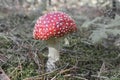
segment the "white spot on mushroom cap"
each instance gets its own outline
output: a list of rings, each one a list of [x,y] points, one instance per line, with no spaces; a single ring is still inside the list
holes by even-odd
[[[70,24],[73,25],[72,21]]]
[[[49,18],[46,18],[47,21]]]
[[[61,26],[59,24],[55,27],[59,28]]]
[[[49,33],[52,34],[51,30]]]
[[[50,23],[49,19],[47,22],[48,23]]]
[[[47,38],[47,36],[44,36],[44,38]]]
[[[50,29],[47,28],[44,30],[48,31]]]
[[[44,24],[46,24],[46,21],[44,21]]]
[[[59,34],[60,34],[60,31],[56,32]]]
[[[43,34],[41,31],[40,34]]]
[[[67,26],[69,23],[66,23]]]
[[[54,20],[51,20],[51,22],[54,22]]]
[[[60,28],[60,32],[62,29],[63,28]]]
[[[62,24],[64,23],[60,23],[60,26],[64,25]]]
[[[52,18],[55,20],[56,20],[56,17]]]
[[[48,27],[48,24],[46,24],[46,27]]]
[[[51,34],[47,33],[47,37],[48,36]]]

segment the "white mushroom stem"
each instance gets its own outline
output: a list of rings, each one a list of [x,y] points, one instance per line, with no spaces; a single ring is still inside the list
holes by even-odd
[[[58,61],[60,56],[59,57],[59,53],[57,49],[53,47],[48,47],[49,51],[48,57],[51,57],[49,58],[54,60],[51,62],[55,62]]]
[[[59,51],[58,51],[60,48],[60,43],[58,39],[52,39],[48,41],[47,40],[48,46],[48,51],[49,49],[48,54],[48,60],[46,66],[47,64],[47,71],[51,71],[55,69],[56,68],[55,63],[55,62],[59,60],[60,56]]]
[[[48,47],[49,52],[48,56],[47,67],[47,71],[51,71],[55,69],[56,68],[55,63],[55,62],[59,60],[60,56],[59,55],[58,49],[57,51],[56,49],[52,47]]]

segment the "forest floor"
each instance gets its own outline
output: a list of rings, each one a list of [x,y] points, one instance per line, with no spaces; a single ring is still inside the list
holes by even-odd
[[[37,18],[36,16],[28,17],[30,16],[15,14],[13,14],[6,17],[0,19],[0,65],[5,72],[11,79],[12,80],[46,80],[44,79],[53,80],[120,80],[120,50],[113,47],[109,48],[106,48],[101,45],[91,45],[83,43],[81,40],[80,32],[77,32],[67,37],[70,43],[70,45],[64,45],[64,43],[61,44],[62,48],[60,51],[61,58],[59,62],[55,63],[58,67],[56,70],[50,73],[46,73],[45,70],[45,65],[47,58],[47,51],[48,53],[47,47],[44,41],[40,41],[34,40],[32,34],[34,26],[34,24]],[[76,19],[76,22],[79,23],[79,19]]]

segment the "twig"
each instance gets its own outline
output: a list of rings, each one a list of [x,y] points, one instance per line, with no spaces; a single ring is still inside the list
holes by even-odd
[[[98,73],[98,77],[102,76],[101,75],[105,70],[105,63],[104,61],[101,67],[99,72]]]
[[[101,80],[102,79],[110,79],[108,77],[104,76],[92,75],[91,76],[92,78],[96,78]],[[82,76],[83,77],[87,75],[85,74],[77,74],[78,76]]]
[[[104,76],[92,75],[90,76],[94,78],[99,78],[100,80],[103,79],[110,79],[108,77]]]
[[[55,80],[55,79],[57,76],[66,72],[68,72],[76,67],[72,67],[68,69],[62,70],[54,76],[51,80]]]
[[[87,79],[82,77],[76,76],[72,76],[75,78],[82,80],[89,80]]]

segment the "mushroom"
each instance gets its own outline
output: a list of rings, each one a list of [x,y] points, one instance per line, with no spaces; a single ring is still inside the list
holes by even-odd
[[[39,18],[36,23],[34,27],[33,34],[34,39],[41,40],[43,40],[47,42],[49,54],[48,55],[48,60],[46,64],[47,68],[47,71],[51,71],[55,69],[56,68],[55,63],[55,62],[59,60],[60,56],[59,51],[58,51],[60,47],[60,43],[61,39],[63,39],[65,35],[69,34],[70,33],[75,32],[77,30],[76,25],[74,21],[70,16],[63,12],[57,11],[53,11],[55,12],[50,12],[40,17]]]

